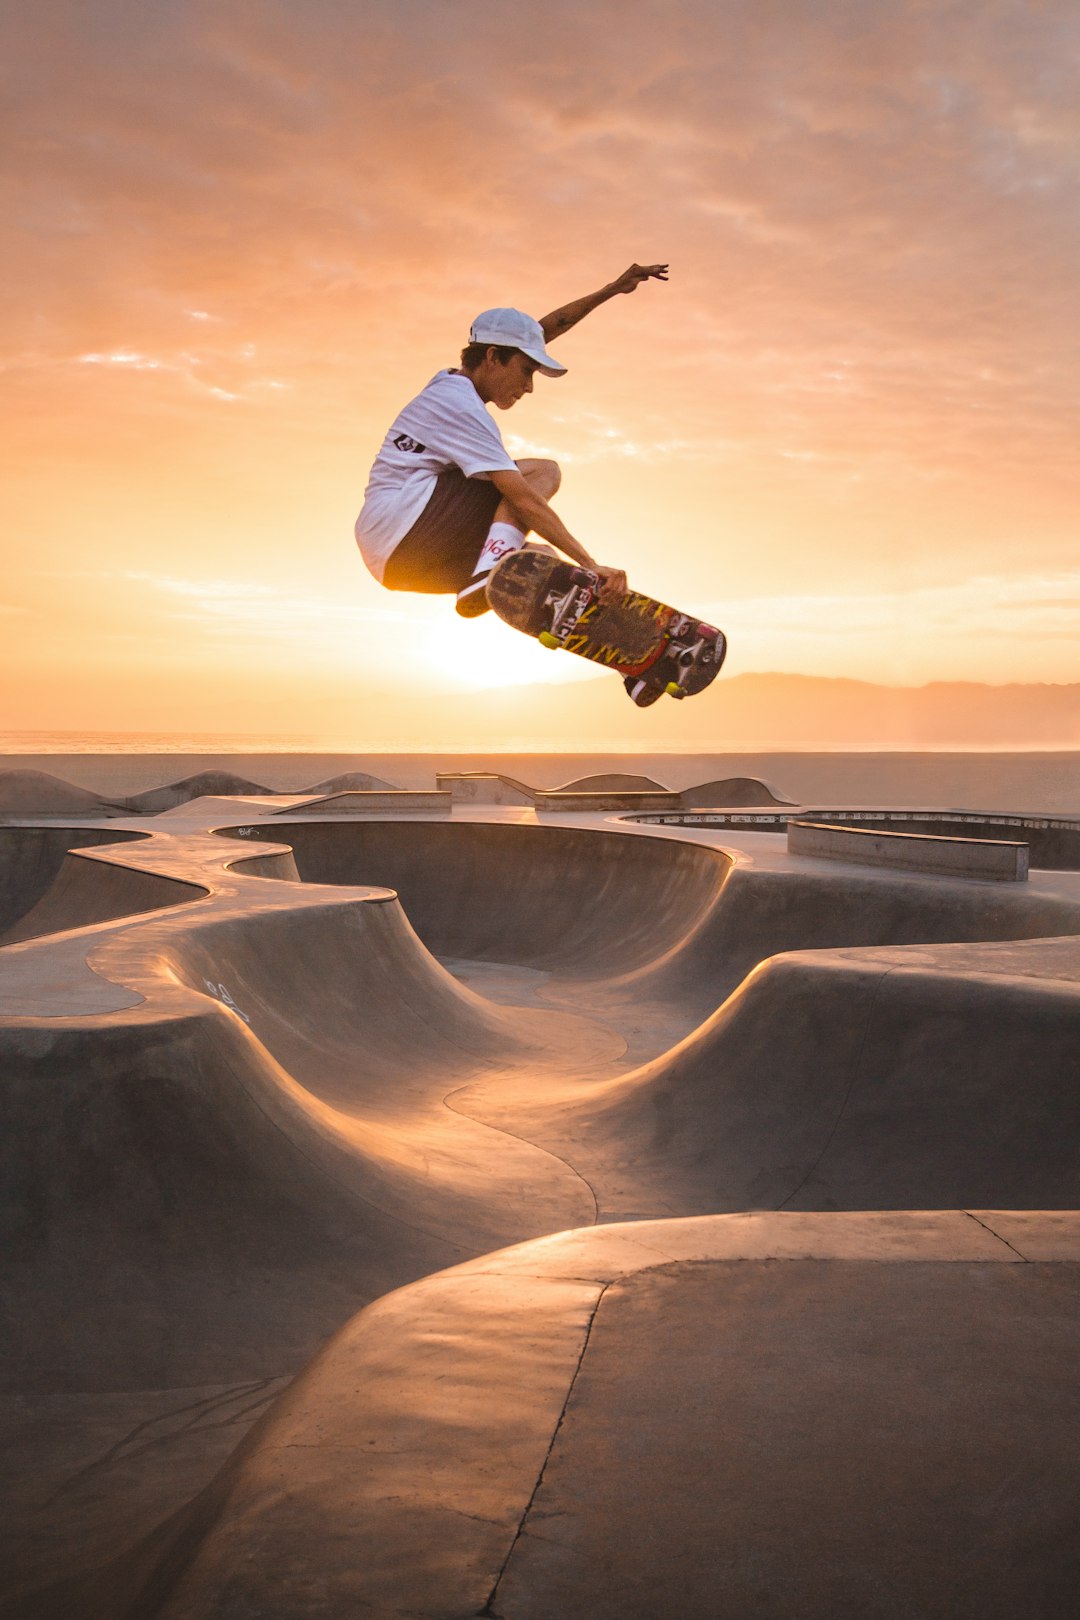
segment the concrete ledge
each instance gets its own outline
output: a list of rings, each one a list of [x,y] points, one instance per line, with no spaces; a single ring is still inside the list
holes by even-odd
[[[635,792],[612,791],[590,792],[557,790],[538,790],[535,795],[535,807],[576,813],[595,811],[653,811],[676,810],[681,806],[681,795],[675,791]]]
[[[455,803],[494,805],[530,805],[534,802],[535,790],[511,777],[498,774],[477,772],[459,773],[440,772],[436,774],[436,788],[450,793]]]
[[[291,817],[309,815],[384,813],[405,814],[450,813],[452,809],[452,796],[450,792],[439,791],[381,790],[357,790],[340,792],[276,810],[272,814]]]
[[[1028,876],[1028,845],[1024,843],[882,831],[801,821],[788,821],[787,852],[794,854],[847,861],[869,865],[927,872],[943,875],[1006,881],[1025,881]]]

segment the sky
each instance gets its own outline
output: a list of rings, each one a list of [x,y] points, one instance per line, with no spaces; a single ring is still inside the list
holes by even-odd
[[[520,685],[517,745],[544,734],[544,693],[563,680],[607,681],[612,715],[627,701],[617,682],[488,619],[459,622],[448,599],[386,593],[364,570],[352,533],[371,461],[396,411],[459,352],[478,310],[509,303],[539,316],[610,281],[631,263],[670,262],[670,277],[608,302],[555,346],[569,370],[496,419],[512,455],[554,456],[564,469],[557,510],[594,556],[623,566],[637,586],[726,628],[730,674],[776,671],[915,686],[934,680],[1070,683],[1080,671],[1080,197],[1080,6],[1064,0],[609,0],[516,4],[509,0],[40,0],[5,12],[0,412],[0,729],[282,732],[364,740],[365,711],[392,716],[404,748],[433,742],[456,693],[466,734],[470,691]],[[722,736],[721,680],[696,708],[703,734]]]

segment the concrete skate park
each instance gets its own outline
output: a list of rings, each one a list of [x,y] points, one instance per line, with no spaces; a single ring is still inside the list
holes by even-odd
[[[645,779],[598,778],[544,793],[503,777],[461,773],[408,793],[359,777],[301,794],[255,793],[206,779],[121,804],[18,787],[0,831],[0,1048],[3,1059],[6,1616],[100,1620],[350,1617],[953,1617],[1073,1616],[1080,1575],[1080,818],[793,805],[760,782],[718,781],[675,796]]]

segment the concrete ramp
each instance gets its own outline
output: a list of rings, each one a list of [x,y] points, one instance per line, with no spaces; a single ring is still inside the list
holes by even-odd
[[[9,1370],[21,1380],[86,1389],[118,1376],[168,1383],[209,1381],[226,1358],[245,1377],[263,1376],[308,1354],[347,1308],[409,1276],[521,1236],[595,1218],[593,1195],[570,1168],[531,1144],[502,1136],[493,1158],[492,1131],[447,1104],[476,1074],[561,1072],[569,1063],[608,1064],[622,1043],[568,1015],[493,1007],[457,983],[425,951],[392,898],[318,901],[297,910],[145,926],[134,973],[123,934],[101,944],[93,958],[97,972],[135,984],[147,1001],[107,1019],[77,1019],[6,1033],[2,1184],[7,1280]]]
[[[615,772],[588,775],[566,783],[554,791],[565,793],[625,793],[634,794],[658,792],[665,793],[670,791],[665,785],[647,776]]]
[[[106,798],[47,773],[32,769],[0,770],[0,823],[8,819],[47,817],[102,817],[126,813],[127,801]]]
[[[141,815],[150,815],[188,803],[195,799],[216,796],[270,796],[275,790],[228,771],[206,770],[189,777],[129,797],[124,802],[130,812]]]
[[[6,931],[11,929],[37,904],[53,885],[68,853],[72,849],[121,842],[145,841],[146,834],[116,829],[60,826],[0,827],[0,943]]]
[[[1076,1083],[1080,1033],[1080,940],[969,950],[948,946],[920,951],[815,952],[772,957],[759,966],[711,1019],[670,1052],[640,1069],[582,1092],[563,1088],[540,1099],[515,1087],[476,1086],[465,1104],[492,1124],[516,1130],[563,1156],[598,1190],[601,1219],[756,1208],[838,1210],[956,1207],[993,1200],[1011,1207],[1073,1208],[1080,1188],[1080,1090]]]
[[[1080,1577],[1080,1551],[1069,1516],[1080,1485],[1075,1339],[1080,1323],[1080,1220],[975,1213],[748,1217],[656,1222],[559,1235],[449,1271],[382,1299],[348,1323],[201,1497],[75,1594],[55,1589],[22,1620],[63,1612],[74,1595],[84,1620],[214,1620],[225,1614],[444,1620],[467,1615],[608,1620],[882,1617],[977,1616],[984,1620],[1070,1615]]]
[[[653,962],[690,933],[718,896],[731,863],[722,853],[685,843],[632,839],[615,832],[485,822],[413,825],[387,821],[373,824],[275,824],[274,835],[290,842],[302,879],[320,883],[385,883],[398,893],[409,919],[430,950],[440,956],[483,959],[558,970],[560,976],[605,976]]]
[[[729,777],[700,784],[684,789],[680,795],[684,808],[719,807],[784,806],[793,802],[778,793],[766,783],[755,777]]]
[[[766,863],[734,865],[726,874],[722,886],[696,914],[684,913],[685,933],[672,937],[670,948],[621,973],[613,963],[604,995],[621,1000],[686,1001],[708,1012],[714,1010],[763,960],[783,953],[860,947],[909,946],[1051,938],[1080,934],[1080,892],[1057,894],[1023,887],[1002,898],[997,885],[867,873],[853,866],[836,875],[801,863],[781,868]]]
[[[55,878],[41,899],[0,937],[0,945],[13,944],[121,918],[128,918],[195,900],[209,893],[205,888],[110,860],[108,856],[97,856],[84,850],[67,853]]]

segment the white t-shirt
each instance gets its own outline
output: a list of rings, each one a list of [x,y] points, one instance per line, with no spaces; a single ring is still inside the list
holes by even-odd
[[[468,477],[485,478],[492,470],[515,470],[516,462],[508,455],[497,427],[468,376],[444,369],[404,408],[392,424],[372,467],[355,533],[364,561],[375,578],[381,581],[388,558],[422,513],[431,495],[438,474],[457,466]]]

